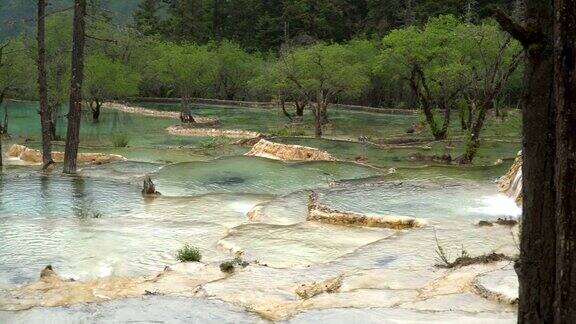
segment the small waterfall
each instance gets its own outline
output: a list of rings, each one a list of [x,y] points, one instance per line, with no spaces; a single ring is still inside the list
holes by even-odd
[[[519,168],[511,184],[508,194],[518,202],[521,201],[522,195],[522,168]]]
[[[499,179],[498,183],[500,191],[507,193],[511,197],[519,204],[521,203],[522,199],[522,156],[520,151],[518,155],[509,171],[503,176]]]

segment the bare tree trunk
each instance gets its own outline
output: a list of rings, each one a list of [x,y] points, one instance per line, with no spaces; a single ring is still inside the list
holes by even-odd
[[[554,90],[556,98],[556,153],[555,174],[556,196],[556,272],[554,314],[556,323],[576,323],[576,91],[576,3],[572,0],[555,0],[554,54],[555,62],[555,77]]]
[[[518,25],[502,13],[495,15],[500,25],[514,37],[519,40],[527,51],[525,74],[523,104],[523,208],[520,258],[515,267],[520,283],[518,323],[557,323],[554,318],[554,307],[556,276],[556,230],[555,226],[556,212],[556,195],[554,185],[556,146],[556,132],[555,128],[556,108],[553,97],[553,80],[554,68],[552,35],[553,31],[554,7],[552,1],[526,0],[526,27]]]
[[[420,101],[426,120],[426,121],[435,140],[443,140],[446,138],[448,126],[446,122],[450,122],[445,120],[446,127],[446,132],[442,134],[442,130],[438,129],[432,109],[432,105],[430,91],[428,87],[426,78],[422,69],[418,66],[414,66],[411,73],[410,81],[410,85],[413,93],[416,98]],[[424,89],[425,90],[421,92],[419,82]],[[450,115],[448,111],[448,118]]]
[[[322,105],[324,101],[323,95],[322,91],[318,91],[317,96],[316,105],[314,106],[315,128],[315,137],[317,138],[321,138],[322,136],[322,125],[323,127],[322,118]]]
[[[307,105],[307,101],[303,101],[295,100],[296,110],[296,116],[303,118],[304,114],[304,110]]]
[[[480,140],[480,134],[483,127],[486,119],[486,115],[488,108],[484,106],[480,108],[475,124],[471,126],[470,133],[467,143],[465,153],[460,157],[459,162],[461,164],[471,164],[473,160],[476,155],[481,143]]]
[[[3,164],[2,158],[3,160],[2,147],[2,136],[4,132],[1,126],[0,129],[0,168],[2,168]],[[1,107],[4,101],[5,96],[6,92],[6,89],[3,89],[1,93],[0,91],[0,107]],[[7,108],[8,107],[4,108],[7,109]]]
[[[291,121],[293,120],[293,116],[288,112],[285,105],[285,100],[283,96],[280,100],[280,104],[283,114]]]
[[[321,111],[321,107],[318,106],[322,104],[319,104],[317,103],[315,106],[314,110],[315,118],[315,137],[317,138],[321,138],[322,136],[322,128]]]
[[[38,44],[38,55],[37,59],[38,75],[39,102],[40,106],[41,131],[42,143],[42,159],[43,163],[42,168],[47,169],[53,162],[51,154],[52,151],[51,146],[50,120],[51,122],[50,110],[48,104],[48,88],[47,83],[46,60],[45,33],[46,0],[38,0],[37,40]]]
[[[2,130],[4,134],[8,134],[9,118],[9,111],[8,106],[5,106],[4,113],[4,118],[2,128]]]
[[[72,65],[72,69],[71,84],[67,134],[64,162],[64,173],[71,174],[75,173],[77,168],[77,158],[79,142],[81,115],[82,91],[84,60],[85,30],[86,0],[75,0],[74,11],[73,36]]]
[[[100,100],[98,99],[89,102],[90,109],[92,113],[93,121],[94,123],[98,123],[101,110],[101,106],[102,104]]]
[[[549,163],[548,158],[555,155],[555,105],[551,102],[553,77],[553,60],[551,39],[543,39],[540,44],[530,44],[532,48],[528,52],[528,56],[525,75],[525,94],[523,112],[523,172],[524,190],[522,231],[520,260],[516,266],[520,283],[519,322],[524,323],[553,323],[553,313],[555,274],[555,234],[554,221],[555,217],[554,171],[554,163]],[[553,7],[549,1],[534,0],[527,1],[528,27],[540,32],[547,38],[552,35]]]
[[[58,139],[57,132],[57,121],[59,113],[60,108],[60,104],[53,104],[49,106],[50,110],[50,132],[51,140],[54,141]]]
[[[3,89],[1,93],[0,91],[0,107],[1,107],[4,101],[6,94],[7,89]],[[0,125],[0,135],[6,133],[7,133],[7,129],[5,129],[6,125]],[[7,124],[7,121],[6,123],[8,113],[7,112],[8,107],[5,107],[5,124]]]

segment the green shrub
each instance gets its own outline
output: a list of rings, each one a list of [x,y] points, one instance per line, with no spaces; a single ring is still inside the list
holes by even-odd
[[[220,269],[221,271],[226,273],[230,273],[234,272],[236,266],[239,266],[243,268],[248,267],[249,263],[245,261],[239,256],[238,256],[233,259],[234,260],[222,262],[220,265]]]
[[[282,137],[291,137],[302,136],[306,135],[306,132],[304,128],[299,126],[285,126],[285,127],[277,129],[273,129],[269,131],[273,136]]]
[[[177,260],[181,261],[182,262],[200,262],[202,257],[199,248],[191,246],[187,244],[182,247],[182,248],[178,250],[176,256]]]
[[[227,261],[220,264],[220,269],[221,271],[226,273],[230,273],[234,272],[235,268],[235,266],[234,261]]]
[[[127,147],[129,143],[129,138],[127,134],[123,133],[117,133],[112,136],[112,143],[114,147],[118,148]]]

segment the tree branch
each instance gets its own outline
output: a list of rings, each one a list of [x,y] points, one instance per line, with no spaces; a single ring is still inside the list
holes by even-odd
[[[502,10],[498,8],[492,10],[495,18],[498,23],[502,29],[510,34],[513,38],[517,40],[526,48],[532,45],[540,43],[543,41],[543,37],[541,34],[528,29],[521,25],[516,22]]]
[[[85,35],[86,38],[99,41],[108,42],[112,43],[117,44],[117,41],[112,39],[107,39],[101,38],[94,36],[92,36],[88,34]]]

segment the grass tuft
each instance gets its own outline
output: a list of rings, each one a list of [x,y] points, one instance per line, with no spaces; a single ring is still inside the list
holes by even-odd
[[[112,143],[115,148],[123,148],[128,146],[129,142],[129,138],[127,134],[123,133],[117,133],[112,135]]]
[[[178,250],[176,256],[177,260],[178,260],[182,262],[200,262],[202,257],[200,250],[196,247],[188,245],[190,244],[185,244],[182,248]]]

